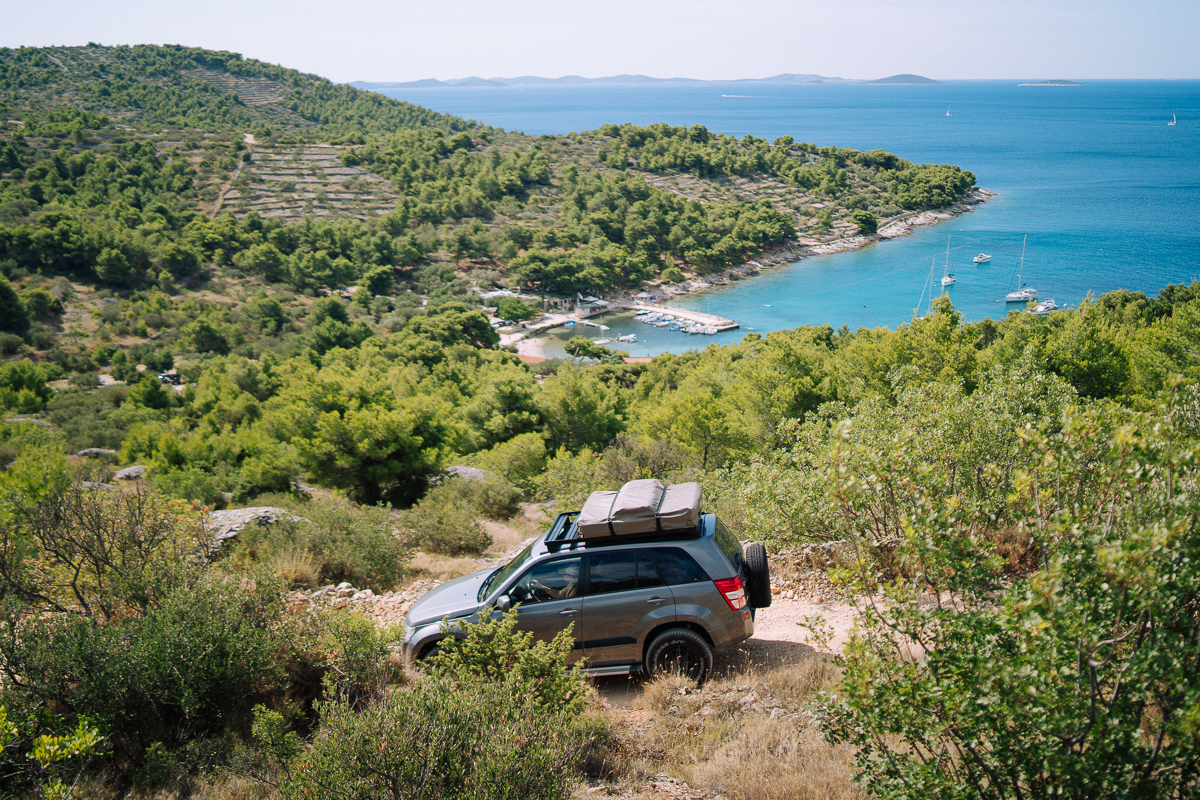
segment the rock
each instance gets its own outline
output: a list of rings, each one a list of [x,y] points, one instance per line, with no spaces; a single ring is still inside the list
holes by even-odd
[[[351,589],[353,588],[352,584],[348,582],[343,582],[334,587],[336,590]]]
[[[778,719],[784,717],[787,713],[784,709],[780,708],[773,708],[770,712],[770,719]]]
[[[343,597],[338,597],[330,604],[330,608],[335,609],[343,609],[347,607],[349,600]]]
[[[118,453],[114,450],[103,448],[86,448],[75,453],[76,456],[89,458],[108,457],[116,456]]]
[[[357,601],[371,599],[374,595],[373,591],[369,589],[364,589],[354,594],[351,599]]]
[[[42,420],[17,417],[19,418],[9,418],[5,420],[8,423],[27,423],[36,425],[47,428],[53,427],[46,421]]]
[[[742,706],[747,706],[755,702],[759,699],[757,693],[752,692],[738,700],[738,704]]]
[[[771,589],[771,593],[774,594],[780,594],[782,590],[779,586],[772,586]]]
[[[338,598],[350,598],[356,594],[356,589],[352,588],[340,589],[336,590],[336,594]]]
[[[482,470],[474,467],[458,466],[451,466],[446,468],[445,472],[451,476],[456,476],[468,480],[483,482],[487,474]]]
[[[82,488],[94,491],[99,491],[108,492],[115,491],[117,487],[107,483],[87,481],[84,481],[80,484]]]
[[[140,480],[144,478],[147,470],[144,466],[136,465],[119,470],[114,477],[118,480]]]
[[[294,481],[293,486],[298,493],[311,495],[315,493],[315,488],[311,486]]]

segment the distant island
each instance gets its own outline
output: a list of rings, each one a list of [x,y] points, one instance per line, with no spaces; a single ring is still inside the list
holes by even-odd
[[[1085,84],[1078,82],[1067,80],[1047,80],[1047,81],[1024,83],[1018,85],[1020,86],[1084,86]]]
[[[751,78],[717,81],[682,77],[668,78],[659,78],[638,74],[625,74],[596,78],[590,78],[574,75],[552,78],[533,76],[483,78],[475,76],[465,78],[441,80],[432,78],[401,82],[379,82],[357,81],[348,84],[354,88],[370,91],[421,88],[471,88],[601,84],[638,85],[726,83],[847,84],[901,85],[938,85],[942,82],[911,74],[902,74],[871,81],[854,80],[813,74],[784,73],[764,78]]]
[[[942,82],[914,74],[900,74],[889,77],[870,81],[864,81],[860,83],[878,85],[941,85]]]

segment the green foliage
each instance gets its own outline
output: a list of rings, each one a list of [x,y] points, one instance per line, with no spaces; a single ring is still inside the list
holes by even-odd
[[[547,461],[544,439],[539,433],[522,433],[488,450],[477,454],[471,462],[485,471],[498,475],[527,493],[533,491],[538,476],[544,471]]]
[[[556,449],[562,447],[576,452],[584,448],[604,448],[624,427],[623,402],[619,394],[601,382],[594,372],[567,365],[545,383],[541,400],[550,445]]]
[[[684,277],[683,272],[677,267],[671,266],[661,270],[660,277],[664,282],[677,283],[683,281]]]
[[[126,396],[127,401],[143,407],[160,410],[170,408],[173,403],[173,392],[166,388],[153,373],[146,372],[138,383],[131,386]]]
[[[269,526],[248,527],[240,533],[233,557],[234,563],[249,569],[262,565],[287,580],[312,587],[346,581],[357,587],[383,592],[394,588],[405,574],[411,546],[398,537],[392,510],[385,507],[360,506],[343,500],[320,500],[300,501],[284,496],[268,495],[257,498],[256,503],[282,506],[290,515]],[[300,553],[311,566],[311,573],[296,573],[295,558]]]
[[[34,736],[20,730],[16,724],[8,720],[7,708],[0,704],[0,768],[5,771],[6,789],[22,787],[33,792],[39,797],[64,800],[74,796],[78,780],[90,757],[101,754],[105,738],[94,724],[82,718],[73,729],[60,735],[46,733]]]
[[[864,210],[855,210],[851,216],[851,219],[861,232],[867,234],[874,234],[878,228],[878,218],[873,214]]]
[[[0,365],[0,407],[17,413],[30,414],[40,412],[53,396],[53,390],[47,385],[45,371],[27,358],[20,361]]]
[[[895,496],[895,562],[902,574],[876,588],[887,599],[863,619],[864,629],[846,652],[843,690],[826,702],[830,740],[855,745],[863,784],[879,797],[910,797],[913,784],[940,795],[988,798],[1032,796],[1183,796],[1189,783],[1199,734],[1193,716],[1200,690],[1191,662],[1198,633],[1192,601],[1199,586],[1196,499],[1185,488],[1195,477],[1196,400],[1193,389],[1156,419],[1101,405],[1067,412],[1059,429],[1024,432],[1007,502],[1015,521],[1043,550],[1040,568],[996,601],[995,550],[980,532],[991,520],[991,504],[948,492],[943,471],[915,473],[911,492]],[[863,466],[844,469],[830,485],[841,513],[856,513],[871,486],[893,464],[903,444],[872,447]],[[854,562],[845,577],[853,588],[877,585],[876,571],[866,562]],[[900,641],[917,650],[918,658],[904,657]],[[932,594],[933,605],[918,601]]]
[[[535,315],[536,311],[532,308],[516,298],[510,297],[501,297],[498,302],[497,309],[497,316],[502,319],[517,321],[527,320]]]
[[[471,481],[460,478],[452,478],[434,487],[412,508],[404,513],[401,522],[409,542],[426,551],[448,555],[480,555],[493,543],[479,518],[482,511],[482,490]]]
[[[517,682],[456,684],[446,679],[426,678],[407,689],[386,696],[358,711],[348,700],[338,697],[315,704],[322,723],[318,734],[304,753],[286,757],[296,749],[295,741],[278,735],[278,724],[258,723],[265,744],[272,741],[275,761],[282,767],[281,792],[284,798],[342,798],[357,800],[385,796],[429,799],[459,797],[507,800],[530,797],[567,798],[572,780],[569,764],[578,750],[569,713],[544,710]]]
[[[29,318],[24,304],[6,277],[0,274],[0,330],[12,333],[22,334],[29,328]]]
[[[534,642],[532,632],[518,630],[519,606],[502,614],[486,606],[480,613],[478,623],[443,622],[443,630],[447,635],[431,663],[434,671],[462,685],[480,681],[513,685],[526,693],[547,712],[560,712],[574,717],[582,711],[587,698],[580,664],[568,669],[567,662],[573,647],[573,624],[558,633],[552,640]]]

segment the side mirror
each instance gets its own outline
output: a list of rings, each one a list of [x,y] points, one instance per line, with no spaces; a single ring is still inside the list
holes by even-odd
[[[511,598],[507,595],[501,595],[496,602],[496,609],[502,612],[508,612],[512,606]]]

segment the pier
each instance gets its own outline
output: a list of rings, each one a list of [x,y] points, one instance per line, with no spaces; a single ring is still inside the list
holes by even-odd
[[[708,327],[714,328],[719,332],[736,329],[740,327],[739,323],[734,320],[714,315],[662,305],[635,302],[622,302],[619,307],[628,310],[656,312],[669,315],[678,319],[687,320]]]

